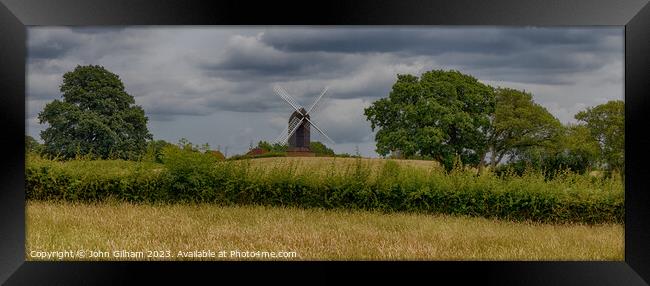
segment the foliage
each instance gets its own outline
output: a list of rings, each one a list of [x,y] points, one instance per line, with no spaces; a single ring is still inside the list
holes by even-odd
[[[181,149],[174,146],[168,146],[163,148],[162,153],[162,160],[169,176],[171,181],[171,188],[174,190],[173,197],[177,198],[182,201],[192,201],[196,199],[195,196],[199,196],[204,192],[208,191],[215,184],[212,180],[216,177],[212,174],[216,169],[214,168],[217,162],[217,158],[210,154],[201,153],[191,149],[185,148]]]
[[[318,141],[311,141],[310,144],[310,148],[312,152],[316,153],[317,156],[333,156],[335,155],[334,151],[322,143]]]
[[[494,92],[492,88],[479,82],[476,78],[454,71],[433,70],[422,74],[420,78],[412,75],[398,75],[397,80],[387,98],[380,99],[364,110],[373,130],[378,129],[376,135],[377,147],[376,151],[383,156],[391,152],[400,151],[406,158],[413,155],[430,156],[441,162],[449,171],[453,166],[454,157],[459,156],[464,164],[478,164],[480,160],[487,150],[487,138],[490,125],[490,115],[494,112],[495,104]]]
[[[118,75],[114,74],[100,66],[77,66],[73,71],[65,73],[60,90],[62,94],[62,100],[55,100],[47,104],[38,116],[40,124],[46,123],[50,126],[41,133],[41,137],[44,141],[44,152],[48,155],[69,159],[79,155],[85,155],[90,154],[99,158],[116,158],[132,160],[138,159],[145,153],[146,145],[146,140],[152,137],[146,126],[148,120],[140,106],[134,105],[134,98],[126,92],[123,84]]]
[[[266,141],[259,141],[257,147],[269,152],[286,152],[288,148],[288,146],[284,144],[275,143],[273,144],[269,143]]]
[[[624,173],[624,102],[620,100],[612,101],[587,109],[576,114],[575,118],[584,124],[589,130],[593,139],[599,143],[601,160],[605,163],[610,172],[619,172]]]
[[[537,146],[530,147],[513,153],[513,157],[508,164],[498,167],[498,173],[502,173],[507,170],[520,175],[528,169],[543,171],[547,177],[552,177],[559,172],[567,170],[581,174],[591,170],[595,165],[597,161],[599,149],[597,142],[591,138],[589,131],[585,126],[579,125],[570,125],[563,128],[555,145]]]
[[[263,154],[251,155],[248,154],[236,155],[229,157],[228,160],[236,160],[249,159],[260,158],[281,157],[286,157],[286,152],[280,152],[272,151]]]
[[[341,153],[339,154],[335,154],[334,157],[349,158],[361,158],[361,156],[359,155],[354,155],[347,153]]]
[[[285,156],[288,149],[288,145],[276,143],[272,144],[265,141],[259,141],[256,147],[266,151],[269,153],[254,155],[237,155],[233,156],[236,160],[240,159],[249,158],[280,157]],[[318,141],[310,141],[310,148],[312,152],[316,153],[317,156],[335,156],[334,151],[322,143]]]
[[[43,148],[43,145],[41,144],[36,140],[32,137],[28,135],[25,135],[25,150],[26,154],[29,153],[33,153],[40,154]]]
[[[390,212],[399,211],[477,216],[510,220],[525,220],[554,223],[578,222],[585,223],[623,222],[624,208],[624,196],[622,180],[617,177],[602,179],[566,172],[549,179],[536,172],[525,173],[521,176],[497,176],[488,172],[481,176],[455,168],[449,173],[433,169],[418,169],[387,160],[374,174],[368,165],[357,159],[320,169],[327,172],[295,172],[302,167],[293,163],[268,167],[252,167],[249,161],[217,161],[209,155],[166,146],[164,150],[164,165],[145,162],[130,162],[119,160],[75,160],[64,162],[45,160],[35,156],[28,157],[26,172],[26,195],[29,200],[99,201],[111,198],[135,202],[203,202],[230,205],[234,204],[243,205],[251,204],[324,208],[329,209],[358,209]]]
[[[219,160],[224,160],[226,159],[223,153],[222,153],[218,150],[208,150],[204,152],[209,155],[213,156]]]
[[[490,130],[490,135],[489,140],[491,156],[491,165],[494,167],[502,160],[505,155],[514,155],[517,153],[526,152],[526,148],[541,147],[548,147],[557,144],[557,140],[562,131],[562,126],[560,122],[542,106],[534,102],[532,94],[522,91],[506,88],[497,88],[495,94],[496,102],[496,106]]]
[[[584,173],[591,170],[596,164],[599,150],[598,143],[590,136],[590,132],[585,126],[577,125],[569,125],[563,129],[564,131],[558,144],[545,165],[545,169],[556,172],[564,169],[568,169],[574,172],[580,173]]]
[[[164,140],[152,140],[147,142],[147,150],[146,155],[145,157],[150,161],[152,161],[158,163],[162,163],[162,151],[164,147],[171,146],[175,146],[175,145]]]

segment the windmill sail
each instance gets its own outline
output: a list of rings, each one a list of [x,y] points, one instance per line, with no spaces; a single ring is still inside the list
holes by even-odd
[[[329,141],[334,144],[336,144],[330,137],[326,135],[324,131],[322,130],[308,118],[305,117],[305,118],[311,125],[312,126],[324,136]]]
[[[310,141],[310,127],[313,127],[331,143],[336,144],[325,132],[323,129],[316,125],[310,117],[311,114],[316,112],[321,105],[321,101],[327,92],[328,88],[324,88],[310,107],[306,110],[303,106],[299,105],[295,99],[284,89],[276,84],[273,88],[276,94],[294,109],[287,126],[280,135],[276,138],[276,142],[282,144],[289,144],[289,149],[299,150],[303,153],[305,150],[309,151]]]

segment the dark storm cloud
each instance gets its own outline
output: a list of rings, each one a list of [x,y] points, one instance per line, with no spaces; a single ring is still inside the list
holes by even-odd
[[[32,61],[40,59],[52,59],[59,58],[66,54],[69,51],[78,46],[83,42],[81,37],[71,31],[67,30],[63,32],[52,33],[47,30],[28,29],[28,34],[29,40],[27,44],[27,51],[28,59]]]
[[[391,52],[405,54],[423,54],[436,55],[452,50],[464,52],[506,53],[515,48],[512,44],[494,40],[495,31],[490,30],[484,31],[465,30],[445,29],[405,29],[351,28],[346,30],[332,29],[324,29],[317,32],[313,29],[290,29],[286,32],[282,31],[270,31],[265,33],[261,39],[265,43],[280,50],[294,52],[321,51],[325,52],[356,53]],[[462,45],[470,41],[475,45]]]
[[[274,30],[268,31],[262,36],[261,41],[280,50],[296,52],[316,51],[354,53],[387,52],[436,55],[452,51],[470,53],[475,52],[485,54],[507,54],[531,48],[538,48],[542,46],[563,46],[570,49],[591,50],[600,50],[604,36],[620,36],[620,31],[596,28],[588,29],[554,28],[483,28],[457,27],[431,28],[423,27],[421,28],[400,28],[390,29],[378,28],[316,29],[298,29]]]
[[[276,136],[285,125],[292,108],[273,93],[272,85],[280,84],[303,106],[308,107],[325,85],[330,88],[324,103],[314,119],[343,149],[335,151],[353,153],[357,144],[368,150],[374,143],[372,133],[363,115],[363,109],[376,99],[387,96],[398,74],[420,74],[431,69],[455,69],[496,86],[507,86],[532,91],[536,99],[564,122],[571,119],[578,110],[622,95],[623,31],[619,28],[477,28],[473,27],[303,28],[127,27],[36,27],[28,29],[27,100],[28,104],[27,124],[34,136],[42,127],[34,117],[46,103],[60,97],[59,87],[64,73],[72,70],[77,65],[100,64],[121,77],[128,91],[144,109],[154,130],[163,134],[206,139],[212,146],[234,144],[244,149],[252,139],[273,140],[262,136]],[[164,138],[175,142],[178,138]]]
[[[309,76],[316,76],[320,78],[329,78],[336,77],[335,71],[346,70],[350,62],[345,62],[343,57],[329,53],[313,52],[289,52],[281,51],[260,41],[256,38],[235,36],[230,38],[224,48],[219,52],[217,57],[212,56],[208,58],[195,58],[194,60],[198,66],[210,75],[236,80],[249,80],[254,79],[259,80],[272,81]]]
[[[601,68],[614,57],[620,56],[620,46],[622,39],[621,31],[613,29],[594,28],[590,29],[546,28],[459,28],[432,28],[384,29],[370,28],[328,29],[315,31],[311,29],[297,29],[286,31],[270,31],[261,36],[261,41],[277,49],[288,52],[324,52],[365,54],[378,53],[391,53],[405,57],[420,55],[436,56],[437,62],[454,66],[462,70],[493,68],[492,78],[517,74],[517,81],[564,84],[563,74],[585,71]],[[552,73],[556,75],[541,75],[539,73]]]

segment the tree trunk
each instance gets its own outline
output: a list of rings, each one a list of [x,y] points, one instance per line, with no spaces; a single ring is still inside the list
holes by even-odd
[[[477,175],[480,175],[482,172],[484,168],[485,164],[485,159],[487,152],[486,150],[485,152],[483,152],[480,158],[480,162],[479,162]]]
[[[496,153],[493,149],[491,155],[491,161],[490,163],[492,168],[495,168],[496,166]]]
[[[499,161],[500,163],[502,159],[506,153],[507,152],[504,152],[500,154],[495,164],[495,165],[499,163]]]

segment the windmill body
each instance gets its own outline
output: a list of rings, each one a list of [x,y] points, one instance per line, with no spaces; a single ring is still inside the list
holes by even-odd
[[[310,127],[308,121],[304,120],[296,130],[293,135],[289,136],[288,143],[289,151],[310,152]],[[303,116],[303,114],[307,112],[301,107],[302,114],[298,112],[294,111],[291,115],[289,121],[289,125],[294,120],[300,120]],[[305,117],[309,118],[309,114],[304,116]]]
[[[277,85],[274,89],[277,95],[279,96],[292,107],[293,111],[289,118],[287,127],[276,140],[276,143],[283,144],[288,144],[288,156],[314,156],[314,153],[310,149],[311,126],[320,133],[329,141],[333,143],[335,142],[327,136],[323,130],[314,123],[310,115],[315,109],[328,89],[326,87],[317,98],[310,108],[306,110],[305,108],[297,104],[296,102],[285,90],[278,86]]]

